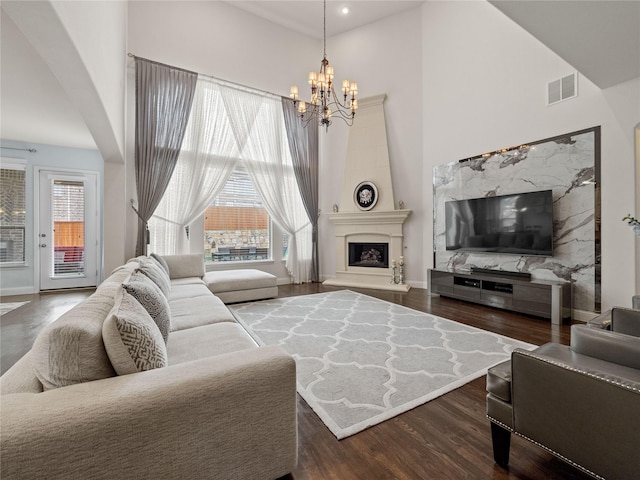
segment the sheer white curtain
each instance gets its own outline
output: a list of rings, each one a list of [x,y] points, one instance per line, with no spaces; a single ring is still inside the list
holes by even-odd
[[[152,227],[151,250],[159,254],[177,254],[190,252],[185,228],[203,213],[227,181],[239,158],[239,150],[221,96],[221,89],[228,88],[199,75],[191,114],[178,160],[167,190],[149,223]]]
[[[312,229],[305,210],[295,176],[288,144],[280,98],[247,92],[237,87],[223,90],[222,95],[237,139],[247,139],[241,146],[241,156],[244,166],[254,182],[255,187],[272,219],[290,236],[286,267],[295,284],[311,281],[312,244],[311,237]]]
[[[251,177],[269,215],[289,236],[289,246],[286,267],[295,283],[311,282],[312,248],[312,228],[305,210],[295,176],[285,129],[281,98],[199,75],[191,115],[178,161],[166,192],[149,223],[152,227],[151,250],[161,254],[187,253],[189,249],[185,228],[203,213],[225,184],[239,161]]]

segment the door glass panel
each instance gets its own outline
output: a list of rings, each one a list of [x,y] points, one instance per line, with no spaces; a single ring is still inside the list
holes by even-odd
[[[52,209],[54,247],[52,273],[53,277],[63,277],[85,275],[85,258],[84,254],[85,246],[85,187],[82,181],[56,180],[53,183],[51,203]]]

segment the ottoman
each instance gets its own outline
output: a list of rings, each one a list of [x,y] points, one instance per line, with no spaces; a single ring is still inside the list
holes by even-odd
[[[277,277],[271,274],[255,269],[239,269],[237,270],[213,271],[205,273],[203,279],[210,291],[223,301],[226,304],[231,303],[244,302],[276,297],[278,293],[277,282]]]

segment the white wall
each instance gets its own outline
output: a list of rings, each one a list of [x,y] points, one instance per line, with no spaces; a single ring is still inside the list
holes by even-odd
[[[123,155],[125,127],[125,111],[124,107],[125,91],[126,32],[127,1],[95,1],[89,2],[43,1],[39,2],[4,2],[3,6],[31,44],[51,70],[92,135],[104,161],[114,163],[108,169],[107,184],[120,181],[124,167]],[[104,261],[107,268],[115,266],[124,261],[125,236],[122,227],[122,215],[125,200],[124,196],[112,195],[104,210],[104,227],[109,236],[104,254]]]
[[[106,190],[104,195],[110,200],[104,204],[104,227],[108,237],[104,244],[104,271],[106,275],[125,260],[126,237],[122,222],[127,205],[124,186],[126,181],[126,174],[124,162],[125,134],[125,80],[127,32],[127,2],[119,0],[82,2],[54,1],[52,4],[72,41],[91,81],[95,88],[95,105],[91,111],[83,111],[87,123],[91,126],[96,125],[94,118],[107,118],[91,130],[106,162],[104,170]]]
[[[2,139],[0,142],[3,147],[35,149],[36,152],[9,150],[3,150],[3,157],[20,158],[26,160],[26,205],[25,232],[25,265],[16,267],[4,267],[0,269],[0,295],[17,295],[34,293],[39,291],[39,279],[35,279],[35,270],[34,263],[38,260],[35,250],[35,242],[37,238],[36,228],[34,224],[35,211],[34,198],[34,190],[37,186],[38,179],[34,177],[35,167],[45,167],[53,169],[70,169],[99,172],[99,191],[103,192],[102,182],[103,176],[103,159],[97,150],[80,149],[22,142]],[[103,199],[99,199],[98,211],[102,211]],[[100,226],[102,219],[101,214],[98,220]]]
[[[329,38],[327,42],[327,56],[335,70],[337,85],[341,85],[343,78],[358,82],[360,99],[379,94],[388,94],[384,106],[391,171],[396,208],[400,200],[404,201],[406,208],[413,211],[404,225],[404,240],[406,264],[406,277],[409,284],[418,287],[426,287],[422,273],[424,262],[422,235],[424,210],[422,175],[422,106],[421,27],[420,6],[347,33]],[[344,179],[344,166],[347,152],[348,128],[339,120],[335,120],[327,132],[321,129],[320,185],[319,204],[322,213],[332,212],[332,204],[340,204]],[[335,276],[336,265],[334,227],[322,214],[319,221],[320,269],[322,279]],[[318,70],[323,51],[318,49],[312,59],[317,61],[308,65],[308,70]],[[301,88],[301,96],[307,95],[305,89]]]
[[[303,61],[321,53],[321,43],[250,14],[225,2],[179,1],[134,1],[129,3],[129,51],[134,55],[282,95],[288,95],[290,84],[306,82],[308,71]],[[127,134],[127,198],[136,198],[133,150],[134,139],[133,130],[133,91],[134,69],[131,61],[128,70],[128,108],[129,126]],[[127,207],[127,256],[133,256],[135,247],[135,214]],[[288,278],[282,262],[273,262],[259,267],[274,274],[280,279]]]
[[[546,83],[576,70],[487,2],[463,2],[426,2],[422,8],[423,128],[424,145],[423,158],[424,209],[423,222],[425,252],[432,252],[432,169],[434,165],[446,163],[488,152],[595,126],[602,125],[602,287],[603,309],[615,305],[629,305],[634,286],[636,264],[633,238],[620,218],[634,207],[634,192],[633,127],[640,119],[638,104],[640,79],[602,91],[580,74],[578,97],[552,106],[545,106]],[[432,258],[425,253],[425,268],[432,266]]]
[[[73,42],[83,62],[99,96],[120,152],[120,159],[111,159],[111,161],[121,160],[124,149],[124,111],[126,32],[127,2],[122,0],[79,2],[72,2],[53,0],[52,4]]]

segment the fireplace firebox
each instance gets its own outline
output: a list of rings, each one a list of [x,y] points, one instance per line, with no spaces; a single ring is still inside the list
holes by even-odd
[[[388,253],[389,247],[389,243],[348,243],[348,265],[358,267],[387,268],[389,267]]]

